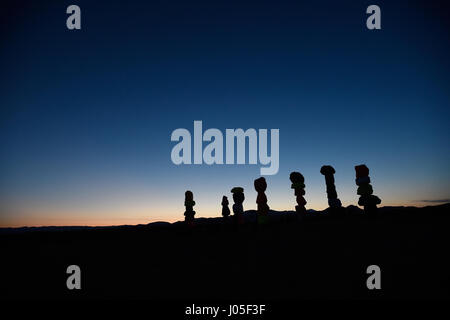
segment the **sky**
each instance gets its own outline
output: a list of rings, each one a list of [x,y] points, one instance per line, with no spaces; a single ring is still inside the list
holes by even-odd
[[[174,165],[170,155],[175,143],[169,139],[176,128],[186,128],[193,134],[194,120],[202,120],[204,130],[215,127],[223,132],[229,128],[279,129],[279,172],[266,177],[268,205],[274,210],[293,210],[296,203],[289,176],[291,171],[299,171],[305,176],[307,208],[319,210],[327,207],[325,180],[319,171],[322,164],[335,167],[336,190],[344,206],[357,204],[354,166],[365,163],[369,168],[374,194],[382,198],[382,205],[429,205],[450,201],[449,144],[450,112],[449,11],[434,1],[266,1],[84,1],[44,1],[2,2],[0,40],[0,227],[59,225],[115,225],[183,220],[184,192],[190,189],[194,194],[196,217],[220,216],[222,195],[227,195],[231,201],[230,188],[241,185],[245,191],[244,209],[256,209],[253,180],[260,176],[260,165]],[[81,7],[81,30],[68,30],[66,9],[71,3]],[[368,30],[366,8],[375,3],[381,8],[381,30]]]

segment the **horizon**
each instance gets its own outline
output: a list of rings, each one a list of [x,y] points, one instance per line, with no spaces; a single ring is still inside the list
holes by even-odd
[[[53,225],[27,225],[5,226],[0,225],[0,229],[11,229],[32,228],[36,228],[69,227],[90,227],[94,228],[101,227],[110,227],[131,226],[146,225],[161,222],[170,224],[180,222],[185,222],[181,215],[180,218],[173,220],[155,220],[149,221],[144,218],[141,219],[146,220],[142,223],[138,223],[132,224],[128,223],[112,224],[84,224],[75,224]],[[439,201],[439,200],[431,202],[425,201],[423,205],[387,205],[379,206],[379,209],[388,208],[415,208],[438,207],[443,205],[450,204],[449,199],[443,199],[443,201]],[[270,210],[277,213],[284,212],[295,212],[295,208],[288,209],[284,210],[280,210],[275,208],[270,208]],[[216,218],[223,219],[219,212],[217,216],[196,216],[195,219]],[[350,204],[348,205],[343,205],[342,208],[347,208],[351,206],[359,208],[362,212],[365,210],[356,204]],[[325,211],[328,207],[321,210],[317,210],[313,208],[307,208],[308,211],[321,212]],[[257,208],[252,208],[248,209],[244,207],[244,213],[247,213],[249,211],[253,211],[257,212]],[[311,213],[307,214],[310,215]]]

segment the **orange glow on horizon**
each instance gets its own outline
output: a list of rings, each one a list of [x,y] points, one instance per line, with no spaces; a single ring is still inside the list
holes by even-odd
[[[109,226],[132,225],[147,224],[162,221],[171,223],[184,220],[184,211],[181,206],[179,210],[175,210],[159,208],[160,209],[140,208],[138,210],[107,212],[103,211],[93,212],[87,215],[86,212],[62,211],[58,213],[54,212],[48,212],[45,214],[34,212],[32,214],[26,213],[19,214],[14,218],[2,218],[0,221],[0,228],[34,227],[51,226]],[[220,217],[220,207],[214,208],[210,207],[196,210],[196,218],[201,218]],[[422,207],[441,204],[440,203],[412,202],[405,203],[387,201],[380,207],[387,206],[411,206]],[[282,211],[292,210],[295,208],[288,206],[279,207],[277,206],[271,206],[271,210]],[[313,209],[319,211],[327,208],[326,204],[322,204],[315,207],[307,205],[307,209]],[[249,206],[244,209],[248,210],[257,209],[254,206]],[[344,206],[353,205],[358,205],[354,203],[343,203]],[[160,214],[149,214],[149,212],[155,212],[156,210]]]

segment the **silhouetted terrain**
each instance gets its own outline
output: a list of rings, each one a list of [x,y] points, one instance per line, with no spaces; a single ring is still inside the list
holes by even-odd
[[[384,207],[379,209],[375,217],[368,217],[359,208],[352,206],[344,209],[340,215],[331,215],[326,211],[319,212],[309,211],[303,221],[298,221],[292,212],[270,212],[267,224],[256,225],[255,211],[245,212],[245,224],[236,226],[231,218],[226,222],[221,218],[196,219],[194,228],[181,223],[153,223],[148,225],[96,228],[70,227],[2,229],[0,233],[1,251],[1,294],[3,298],[143,298],[166,299],[262,299],[337,298],[450,298],[448,250],[449,240],[450,203],[445,205],[421,208],[405,207]],[[81,266],[82,289],[70,291],[66,288],[66,267],[73,264]],[[382,290],[369,291],[366,287],[366,267],[373,264],[380,265]]]

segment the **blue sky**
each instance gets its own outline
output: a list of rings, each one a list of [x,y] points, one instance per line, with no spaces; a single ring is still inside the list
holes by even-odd
[[[305,175],[307,208],[322,209],[327,206],[324,179],[319,170],[324,163],[335,166],[337,192],[344,205],[357,204],[354,165],[365,163],[370,169],[375,194],[383,200],[382,205],[425,205],[424,200],[449,199],[449,98],[448,22],[443,11],[424,1],[377,2],[382,12],[382,30],[370,31],[365,28],[367,1],[327,1],[316,4],[299,1],[148,1],[48,2],[28,2],[24,7],[7,6],[3,9],[0,58],[1,77],[0,164],[0,226],[38,225],[146,223],[157,220],[175,221],[183,218],[184,190],[194,191],[197,216],[216,216],[220,214],[220,200],[235,186],[244,186],[246,195],[245,209],[256,208],[253,180],[259,177],[259,165],[175,166],[170,159],[172,131],[180,127],[193,131],[194,120],[202,120],[204,128],[280,129],[280,169],[277,175],[267,177],[269,205],[274,209],[286,210],[295,207],[295,198],[290,188],[289,173],[297,170]],[[82,30],[67,31],[65,8],[71,4],[79,5],[82,12]]]

